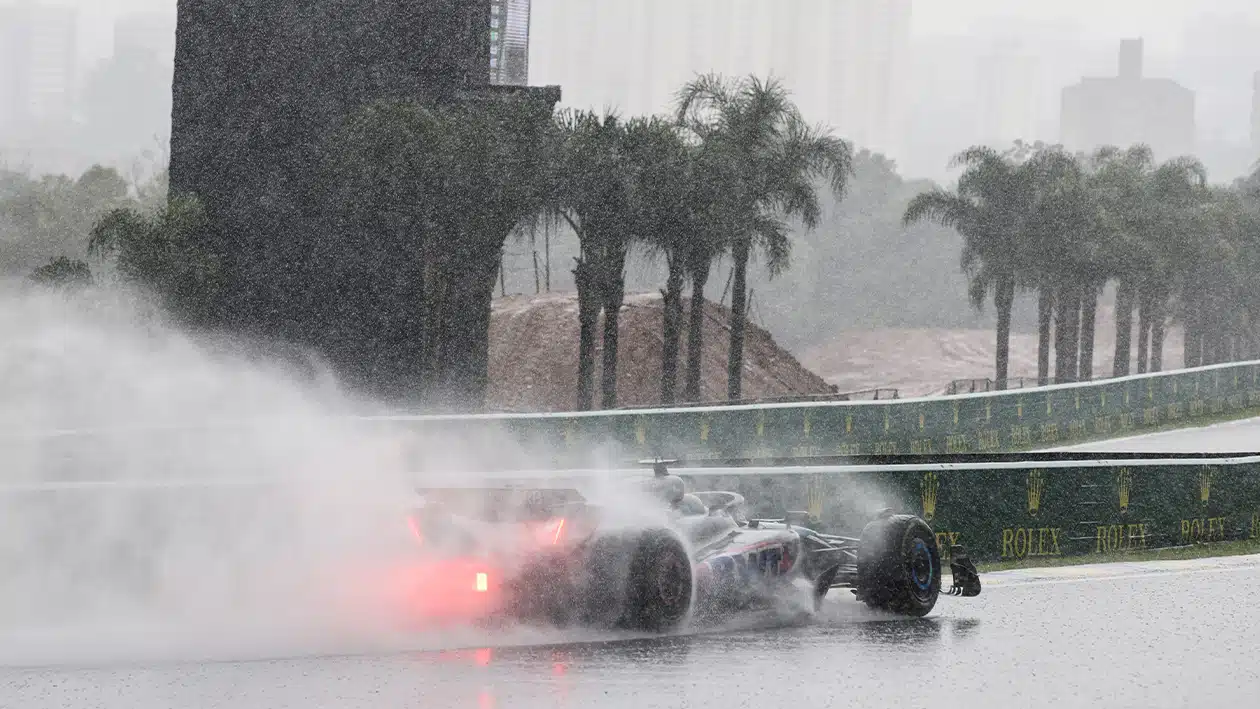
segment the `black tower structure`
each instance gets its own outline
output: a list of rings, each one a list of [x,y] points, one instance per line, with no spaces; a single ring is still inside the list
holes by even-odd
[[[193,193],[201,199],[210,218],[214,251],[223,255],[230,292],[216,308],[215,324],[239,332],[320,347],[322,336],[305,316],[319,296],[307,286],[305,272],[315,244],[328,236],[328,215],[319,211],[313,185],[320,160],[321,142],[358,108],[376,100],[405,99],[438,102],[514,92],[556,103],[559,90],[491,85],[491,0],[178,0],[170,165],[170,193]]]

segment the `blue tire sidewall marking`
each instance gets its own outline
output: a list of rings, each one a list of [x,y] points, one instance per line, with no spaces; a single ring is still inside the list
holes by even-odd
[[[912,577],[914,582],[919,589],[926,591],[930,589],[934,576],[935,571],[931,556],[925,542],[921,539],[915,539],[915,543],[912,552],[915,557],[920,551],[927,558],[929,567],[926,579],[920,581],[917,570],[913,569],[911,571]]]

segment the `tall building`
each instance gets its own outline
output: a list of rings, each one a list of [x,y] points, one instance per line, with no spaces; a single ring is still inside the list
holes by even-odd
[[[1260,70],[1253,75],[1253,90],[1251,120],[1251,142],[1254,158],[1260,159]]]
[[[421,319],[379,308],[382,286],[404,299],[420,302],[424,281],[417,258],[388,256],[375,268],[346,272],[336,284],[313,276],[322,257],[341,243],[350,215],[338,211],[329,190],[371,190],[330,173],[329,142],[366,106],[381,101],[416,101],[431,105],[476,104],[493,101],[520,101],[544,121],[558,99],[558,90],[491,86],[490,0],[340,0],[334,3],[299,0],[178,0],[170,144],[170,192],[199,196],[209,221],[198,237],[222,259],[220,275],[227,285],[208,316],[211,326],[306,345],[328,357],[345,382],[393,397],[417,387],[417,343],[424,342]],[[320,321],[346,324],[346,329],[315,324]]]
[[[175,50],[176,17],[174,12],[146,12],[122,15],[115,22],[113,37],[113,50],[115,56],[128,55],[150,55],[160,62],[165,63],[172,62]]]
[[[1076,151],[1090,151],[1103,146],[1126,147],[1141,143],[1150,146],[1159,160],[1193,153],[1195,149],[1195,93],[1167,78],[1150,78],[1143,75],[1143,41],[1136,39],[1121,42],[1118,76],[1101,78],[1087,77],[1063,90],[1061,112],[1061,140],[1066,148]]]
[[[529,66],[531,0],[490,0],[490,67],[492,84],[523,86],[528,84]]]
[[[905,91],[910,65],[910,31],[912,12],[912,0],[826,0],[825,7],[816,8],[816,16],[804,18],[807,24],[822,23],[823,34],[818,48],[823,64],[808,67],[819,77],[816,87],[826,102],[826,111],[819,117],[834,127],[838,134],[855,142],[857,146],[895,156],[903,146],[907,95]]]
[[[11,135],[46,129],[52,125],[69,121],[72,117],[77,79],[77,11],[73,8],[50,5],[21,4],[0,6],[0,129]]]
[[[1042,138],[1039,125],[1043,107],[1040,90],[1042,85],[1041,66],[1036,57],[1021,50],[1018,40],[1009,40],[1001,43],[978,61],[978,95],[976,136],[982,143],[996,146],[1009,144],[1016,140],[1032,143]]]

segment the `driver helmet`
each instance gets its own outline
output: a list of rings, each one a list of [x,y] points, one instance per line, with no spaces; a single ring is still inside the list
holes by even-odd
[[[678,507],[679,511],[685,515],[704,515],[708,512],[707,508],[701,499],[693,493],[686,493],[679,502]]]

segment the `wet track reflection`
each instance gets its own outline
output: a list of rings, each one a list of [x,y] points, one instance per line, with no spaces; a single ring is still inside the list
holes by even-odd
[[[323,657],[124,668],[33,668],[0,670],[0,707],[229,707],[247,709],[266,707],[427,708],[572,707],[694,707],[837,706],[966,708],[1061,707],[1155,708],[1253,704],[1260,687],[1254,659],[1260,652],[1260,606],[1248,601],[1247,589],[1260,585],[1260,557],[1231,560],[1136,566],[1118,565],[989,575],[985,594],[975,599],[943,598],[931,618],[916,620],[892,619],[870,613],[847,598],[827,605],[821,618],[784,627],[765,618],[759,626],[659,638],[482,647],[346,657]]]

